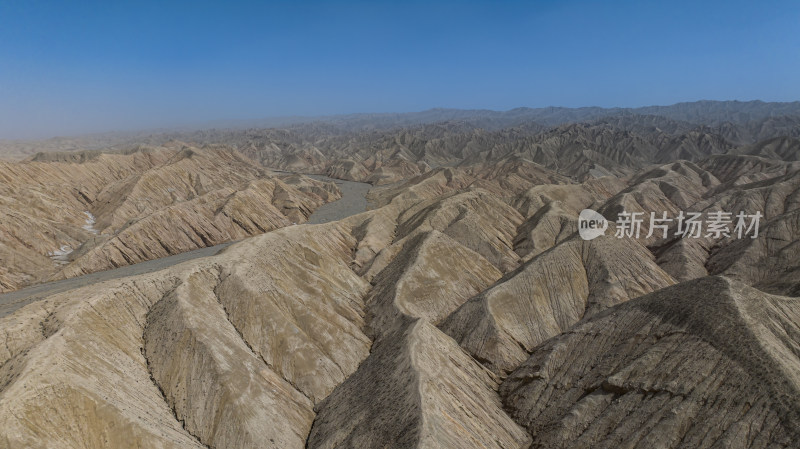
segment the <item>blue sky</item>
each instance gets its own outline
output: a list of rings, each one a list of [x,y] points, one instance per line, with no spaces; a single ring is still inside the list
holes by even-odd
[[[291,115],[320,115],[357,112],[406,112],[436,107],[506,109],[522,106],[638,106],[704,99],[800,101],[800,2],[794,1],[477,1],[405,2],[357,1],[252,2],[238,1],[72,1],[0,0],[0,138],[44,137],[90,132],[176,126],[219,120],[236,120]]]

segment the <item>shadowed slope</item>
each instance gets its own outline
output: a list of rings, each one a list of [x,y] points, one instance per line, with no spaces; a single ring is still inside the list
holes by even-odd
[[[710,277],[673,286],[618,306],[596,316],[540,346],[524,364],[507,378],[500,391],[513,416],[534,435],[533,447],[556,448],[653,447],[666,448],[689,447],[784,448],[795,447],[800,426],[800,409],[796,400],[800,391],[800,315],[797,300],[769,295],[724,278]]]

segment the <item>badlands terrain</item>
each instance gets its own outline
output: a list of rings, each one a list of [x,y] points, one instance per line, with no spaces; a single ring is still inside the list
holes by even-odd
[[[409,114],[362,114],[293,121],[277,127],[248,127],[102,135],[0,144],[0,448],[798,448],[800,437],[800,103],[698,102],[635,109],[555,108],[490,111],[433,110]],[[676,222],[650,235],[651,213],[675,218],[682,212],[742,212],[761,215],[758,234],[678,236]],[[578,215],[584,209],[596,210],[609,221],[607,233],[589,241],[580,237]],[[642,234],[619,237],[621,213],[642,213]]]

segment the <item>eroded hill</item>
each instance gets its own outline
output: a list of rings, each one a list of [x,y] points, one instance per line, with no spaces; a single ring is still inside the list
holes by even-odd
[[[340,196],[337,186],[302,177],[280,177],[257,165],[236,151],[222,147],[195,148],[176,142],[165,147],[153,148],[141,147],[122,152],[43,153],[23,162],[0,162],[0,225],[3,235],[0,245],[0,291],[10,291],[31,283],[105,270],[243,238],[304,221],[315,208]]]
[[[800,435],[800,172],[793,133],[752,143],[754,136],[794,128],[785,116],[759,116],[760,104],[651,109],[609,116],[587,109],[583,123],[555,123],[566,111],[535,112],[552,123],[524,122],[530,111],[480,119],[489,124],[523,117],[513,127],[415,123],[396,129],[358,130],[333,123],[271,131],[251,136],[246,149],[236,132],[228,136],[237,148],[178,144],[116,152],[47,154],[2,166],[3,251],[20,259],[1,268],[6,285],[99,270],[221,242],[242,239],[217,254],[151,272],[48,294],[0,320],[0,447],[428,448],[683,447],[795,448]],[[340,196],[335,186],[302,176],[269,172],[264,166],[371,181],[370,210],[322,225],[301,224],[315,208]],[[647,233],[658,217],[698,211],[704,217],[727,211],[762,214],[758,233],[680,235],[676,220]],[[587,241],[579,235],[579,213],[589,207],[610,221],[604,235]],[[642,234],[626,233],[621,213],[641,214]],[[59,245],[71,245],[73,253],[47,257]],[[757,118],[738,122],[738,112],[747,111]]]

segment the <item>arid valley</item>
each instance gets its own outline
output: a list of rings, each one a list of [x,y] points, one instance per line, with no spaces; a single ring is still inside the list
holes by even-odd
[[[797,448],[800,430],[800,103],[701,102],[639,108],[523,108],[506,111],[437,109],[417,113],[340,115],[280,125],[91,135],[43,140],[0,141],[0,448]],[[604,228],[588,238],[583,225],[583,210],[593,210]],[[690,215],[704,228],[692,233]]]

